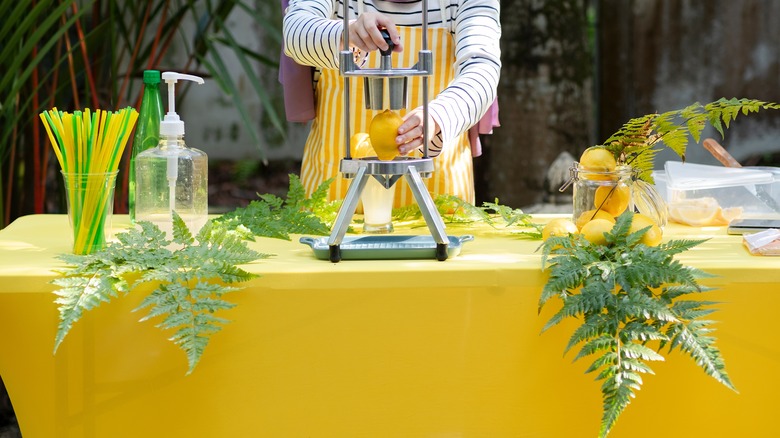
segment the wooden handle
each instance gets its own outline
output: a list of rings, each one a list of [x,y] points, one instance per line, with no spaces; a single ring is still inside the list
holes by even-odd
[[[711,138],[707,138],[702,143],[705,149],[709,151],[717,160],[727,167],[742,167],[740,163],[733,158],[717,141]]]

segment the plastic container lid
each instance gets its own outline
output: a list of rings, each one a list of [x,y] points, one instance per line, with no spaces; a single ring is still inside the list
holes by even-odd
[[[684,163],[676,161],[667,161],[664,166],[668,187],[675,190],[690,190],[707,189],[760,184],[771,184],[776,180],[773,173],[762,170],[747,168],[736,168],[688,163]]]

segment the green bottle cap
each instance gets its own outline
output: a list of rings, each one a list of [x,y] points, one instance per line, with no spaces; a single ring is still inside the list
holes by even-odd
[[[151,85],[158,85],[161,81],[161,75],[160,71],[156,70],[145,70],[143,76],[143,83]]]

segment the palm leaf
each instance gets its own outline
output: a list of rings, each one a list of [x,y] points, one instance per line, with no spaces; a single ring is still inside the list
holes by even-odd
[[[22,186],[29,176],[39,173],[38,166],[47,162],[30,158],[33,154],[15,152],[32,150],[45,153],[49,150],[39,144],[32,145],[39,107],[33,96],[46,96],[46,105],[72,109],[75,98],[100,98],[99,106],[117,107],[137,104],[140,90],[136,83],[131,85],[130,78],[137,78],[144,69],[157,67],[172,44],[181,41],[189,60],[182,69],[190,72],[208,58],[206,69],[218,80],[219,87],[229,95],[254,143],[261,145],[259,129],[228,74],[227,64],[222,56],[210,57],[212,51],[226,49],[236,55],[251,87],[251,92],[258,95],[272,131],[285,135],[286,126],[255,70],[257,63],[272,67],[278,63],[275,59],[241,44],[226,22],[231,13],[237,11],[248,15],[266,30],[265,37],[273,44],[281,44],[280,20],[267,11],[279,14],[278,7],[237,0],[154,0],[147,2],[76,0],[39,0],[33,6],[28,2],[0,1],[0,86],[4,93],[0,94],[0,168],[4,174],[0,179],[0,227],[10,219],[9,211],[16,215],[28,213],[18,200],[29,188]],[[194,38],[183,31],[182,25],[193,16],[198,26]],[[2,188],[12,176],[17,179],[8,191]],[[117,187],[117,203],[122,206],[121,187]],[[3,172],[12,166],[20,171],[12,175]],[[102,72],[91,78],[83,72]],[[12,211],[4,208],[12,199]],[[73,45],[62,50],[65,40]],[[9,157],[19,162],[9,164]]]

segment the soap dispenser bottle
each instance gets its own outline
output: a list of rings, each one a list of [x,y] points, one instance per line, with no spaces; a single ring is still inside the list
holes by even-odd
[[[172,231],[173,215],[174,210],[184,220],[193,235],[197,233],[208,219],[208,169],[207,154],[197,149],[187,147],[184,140],[185,126],[175,110],[175,84],[180,80],[187,80],[202,84],[204,80],[200,77],[172,72],[163,72],[161,76],[168,88],[168,111],[160,124],[160,140],[157,147],[140,153],[136,158],[135,166],[136,178],[136,221],[148,221],[155,224],[166,233],[169,239],[173,237]]]

